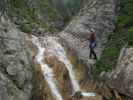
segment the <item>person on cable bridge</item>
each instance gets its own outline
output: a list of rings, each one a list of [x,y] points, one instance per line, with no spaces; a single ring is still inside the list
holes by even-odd
[[[92,30],[90,31],[88,41],[89,39],[89,47],[90,51],[89,58],[91,59],[93,55],[94,58],[93,59],[97,60],[97,56],[95,52],[95,49],[97,45],[96,40],[96,33],[94,29],[90,29]]]

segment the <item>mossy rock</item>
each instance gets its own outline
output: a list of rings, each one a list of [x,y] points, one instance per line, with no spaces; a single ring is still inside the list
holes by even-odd
[[[77,91],[76,93],[75,91],[75,95],[74,93],[73,98],[78,99],[82,98],[83,96],[82,97],[82,92],[81,91]]]

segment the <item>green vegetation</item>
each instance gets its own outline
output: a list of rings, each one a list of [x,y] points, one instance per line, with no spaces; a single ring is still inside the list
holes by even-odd
[[[99,59],[96,63],[95,74],[99,74],[103,71],[109,72],[107,71],[109,71],[116,65],[117,59],[119,55],[119,53],[121,49],[126,43],[126,39],[125,35],[127,34],[121,33],[114,33],[109,36],[111,38],[109,39],[108,40],[108,41],[102,54],[100,60]]]
[[[68,13],[70,13],[70,17],[71,16],[77,13],[80,8],[81,2],[81,0],[64,0],[64,2],[66,10],[68,10]]]
[[[11,18],[16,18],[15,21],[16,24],[19,25],[20,29],[25,32],[31,32],[32,29],[37,26],[40,27],[41,27],[48,31],[58,31],[55,29],[50,27],[49,23],[50,21],[54,21],[60,19],[62,19],[61,15],[59,13],[55,8],[51,7],[51,5],[49,1],[50,0],[37,0],[36,6],[35,4],[34,6],[27,3],[27,1],[23,0],[9,0],[10,7],[9,9],[9,13],[8,13]],[[47,18],[43,20],[44,19],[39,19],[38,15],[40,14],[46,14],[46,16]]]
[[[125,44],[129,44],[127,45],[129,46],[133,45],[133,0],[121,0],[121,7],[119,15],[117,19],[116,29],[114,33],[112,33],[109,37],[102,55],[101,56],[100,60],[97,61],[95,65],[96,66],[94,70],[94,71],[96,75],[102,73],[100,72],[105,71],[107,72],[111,70],[116,65],[117,61],[120,51]]]
[[[81,3],[84,1],[80,0],[50,0],[53,5],[55,6],[62,16],[66,18],[65,20],[66,20],[76,14],[79,10],[81,6]]]
[[[133,45],[133,26],[129,28],[128,29],[127,36],[127,40],[129,44],[129,45]]]
[[[120,6],[121,6],[120,14],[119,14],[118,18],[118,22],[117,27],[119,28],[123,28],[133,26],[133,0],[121,0]]]
[[[8,13],[11,18],[16,18],[15,21],[16,24],[19,25],[20,29],[25,32],[30,32],[32,28],[31,26],[32,22],[34,22],[35,19],[36,21],[36,16],[34,12],[34,9],[33,9],[28,6],[24,0],[11,0],[9,1],[10,5],[9,13]],[[26,24],[22,21],[25,20],[26,22]]]
[[[55,32],[60,30],[60,28],[53,27],[56,25],[51,23],[58,21],[64,21],[63,25],[64,24],[67,24],[72,16],[76,13],[77,13],[80,7],[80,1],[82,0],[63,0],[61,4],[61,2],[57,0],[56,2],[59,4],[56,10],[52,4],[52,0],[37,0],[31,1],[31,3],[28,2],[30,1],[24,0],[10,0],[8,1],[9,5],[9,9],[8,13],[9,15],[13,20],[19,26],[21,30],[28,33],[29,32],[35,27],[41,27],[45,29],[46,31]],[[65,13],[65,15],[61,14],[64,13]],[[69,16],[69,12],[70,14],[71,16]],[[55,1],[54,2],[55,4]],[[66,10],[63,10],[64,9]]]

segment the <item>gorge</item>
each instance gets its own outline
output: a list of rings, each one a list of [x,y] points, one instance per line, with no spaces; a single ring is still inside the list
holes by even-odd
[[[126,1],[116,0],[69,0],[1,0],[0,3],[0,100],[133,100],[133,72],[133,49],[132,45],[133,35],[132,6],[133,2],[130,0]],[[89,37],[91,29],[95,30],[97,38],[97,42],[96,53],[98,56],[98,60],[89,59],[88,37]]]

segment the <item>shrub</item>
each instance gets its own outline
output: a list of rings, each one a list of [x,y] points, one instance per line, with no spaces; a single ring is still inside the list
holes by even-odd
[[[127,40],[129,44],[129,45],[133,45],[133,27],[131,27],[128,29],[127,36]]]
[[[130,16],[125,15],[122,15],[118,16],[118,21],[117,26],[119,29],[119,30],[123,28],[124,27],[129,24],[130,20]]]
[[[95,74],[99,74],[103,71],[106,71],[107,72],[112,69],[112,65],[108,63],[105,63],[104,60],[98,60],[95,65],[96,66],[95,70]]]
[[[109,48],[105,48],[103,57],[108,59],[109,57],[111,61],[112,60],[116,58],[119,52],[119,49],[116,47],[107,47]]]
[[[32,31],[32,25],[28,24],[23,24],[25,25],[21,25],[20,28],[23,32],[28,33]]]
[[[96,63],[96,69],[98,73],[102,72],[103,71],[107,71],[111,70],[114,64],[115,64],[115,60],[117,59],[119,53],[119,49],[114,47],[108,47],[110,48],[105,48],[105,49],[101,57],[101,60],[98,60]]]
[[[133,0],[121,0],[121,4],[120,7],[121,5],[120,15],[118,19],[122,20],[117,22],[120,24],[125,24],[125,23],[130,26],[131,25],[132,27],[133,23],[133,18],[132,20],[133,16]]]
[[[120,50],[124,44],[126,42],[122,42],[125,40],[125,34],[123,33],[116,32],[118,33],[112,33],[109,37],[108,42],[107,42],[104,50],[101,56],[100,60],[97,61],[95,65],[94,72],[96,75],[102,73],[100,72],[105,71],[107,72],[111,70],[115,65],[117,61],[117,59],[119,55]]]

